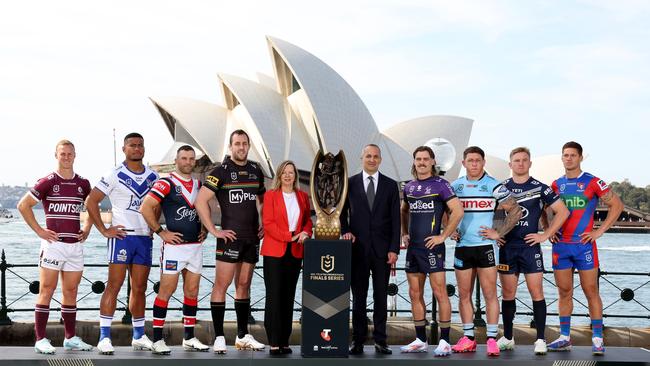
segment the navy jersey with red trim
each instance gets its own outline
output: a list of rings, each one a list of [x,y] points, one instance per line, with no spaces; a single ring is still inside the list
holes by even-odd
[[[160,178],[155,182],[148,195],[160,202],[167,230],[174,232],[182,233],[183,242],[190,243],[194,243],[198,242],[198,238],[201,231],[201,223],[194,205],[195,200],[198,194],[201,184],[197,179],[186,180],[173,173],[168,177]]]
[[[412,180],[405,185],[403,190],[404,202],[409,205],[409,238],[410,246],[419,247],[424,247],[425,239],[430,236],[440,234],[442,217],[447,207],[446,203],[451,199],[456,197],[453,190],[447,181],[440,177],[435,176],[422,180]]]
[[[539,221],[543,212],[543,207],[551,205],[561,198],[548,186],[531,177],[527,181],[521,184],[514,182],[511,177],[503,182],[518,203],[522,210],[522,216],[515,227],[505,236],[506,246],[528,246],[524,239],[527,234],[539,232]]]
[[[256,239],[259,225],[259,216],[257,206],[257,196],[261,199],[266,191],[264,184],[264,175],[257,162],[248,161],[244,166],[236,164],[228,157],[205,178],[204,186],[214,191],[221,210],[221,229],[234,230],[238,239]]]

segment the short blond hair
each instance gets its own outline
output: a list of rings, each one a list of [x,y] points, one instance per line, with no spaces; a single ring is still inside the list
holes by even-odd
[[[530,150],[526,147],[516,147],[518,148],[514,148],[510,153],[509,157],[511,160],[513,156],[518,153],[526,153],[530,159],[531,153],[530,155]]]
[[[65,139],[61,139],[63,140],[58,141],[55,147],[55,151],[57,150],[59,146],[72,146],[73,150],[75,148],[74,144],[69,140]]]
[[[295,174],[295,178],[293,184],[293,190],[296,191],[298,190],[298,171],[296,166],[294,162],[290,160],[287,160],[280,163],[277,168],[275,177],[273,181],[272,188],[274,190],[279,190],[282,185],[281,177],[283,172],[289,165],[293,166]]]

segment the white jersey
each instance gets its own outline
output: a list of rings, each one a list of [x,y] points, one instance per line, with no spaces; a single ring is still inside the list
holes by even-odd
[[[157,173],[145,166],[145,170],[141,173],[137,173],[130,171],[124,163],[118,166],[103,176],[95,187],[109,197],[112,207],[112,225],[123,225],[127,231],[127,235],[150,235],[150,230],[139,210],[140,206],[153,184],[159,177]]]

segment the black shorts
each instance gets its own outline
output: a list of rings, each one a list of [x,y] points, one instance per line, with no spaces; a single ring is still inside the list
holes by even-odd
[[[445,245],[437,245],[431,249],[424,247],[408,247],[406,255],[405,266],[405,272],[408,273],[426,273],[425,274],[444,271],[445,251]]]
[[[240,239],[226,242],[224,239],[217,239],[216,252],[215,259],[219,261],[234,263],[244,262],[254,264],[258,262],[259,258],[259,252],[260,244],[258,239]]]
[[[496,266],[494,249],[493,245],[481,245],[483,246],[461,247],[456,247],[454,257],[454,269],[463,270],[477,268],[487,268]]]
[[[509,246],[507,244],[499,250],[499,264],[497,267],[499,273],[508,274],[517,274],[521,273],[525,274],[543,272],[544,268],[541,246],[539,245],[527,246]]]

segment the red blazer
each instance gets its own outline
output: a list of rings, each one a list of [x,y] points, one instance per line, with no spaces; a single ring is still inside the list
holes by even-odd
[[[278,257],[282,257],[286,250],[286,246],[291,240],[292,236],[289,227],[284,198],[281,190],[268,190],[264,196],[262,213],[264,232],[264,236],[260,254],[264,256]],[[295,232],[298,233],[304,231],[310,236],[312,235],[312,221],[310,215],[310,210],[309,199],[307,193],[297,189],[296,195],[300,209],[300,213]],[[303,244],[299,244],[295,242],[291,244],[291,253],[296,258],[303,258]]]

